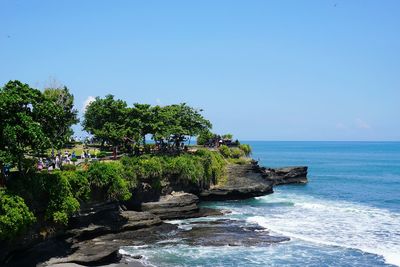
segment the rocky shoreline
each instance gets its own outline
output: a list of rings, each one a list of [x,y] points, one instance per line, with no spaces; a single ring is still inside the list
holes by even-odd
[[[188,245],[233,246],[263,246],[273,243],[287,241],[289,238],[271,236],[267,231],[263,231],[256,225],[245,226],[243,222],[226,220],[222,218],[211,222],[200,222],[192,224],[189,231],[184,231],[175,224],[165,222],[165,220],[194,218],[223,215],[225,211],[201,208],[199,206],[200,201],[216,201],[244,199],[273,193],[273,186],[278,185],[296,183],[303,184],[307,182],[307,167],[264,168],[254,162],[242,165],[234,164],[228,166],[226,183],[214,186],[200,192],[196,195],[184,192],[172,192],[159,198],[158,201],[149,201],[141,203],[140,211],[127,210],[126,205],[118,203],[105,203],[83,210],[71,220],[68,228],[62,233],[33,245],[26,249],[9,253],[4,266],[101,266],[105,265],[116,266],[142,266],[141,262],[134,259],[142,256],[128,257],[119,253],[120,247],[129,246],[151,245],[161,242],[168,244],[172,237],[184,240]]]

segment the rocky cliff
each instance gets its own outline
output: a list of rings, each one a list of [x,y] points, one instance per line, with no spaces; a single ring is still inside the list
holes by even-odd
[[[155,242],[172,231],[176,231],[176,226],[163,222],[163,220],[223,215],[221,211],[209,209],[201,209],[198,205],[200,200],[227,200],[244,199],[273,193],[273,185],[293,183],[307,183],[307,167],[263,168],[255,162],[243,164],[231,164],[227,165],[226,179],[216,185],[212,185],[209,189],[198,189],[197,196],[188,192],[193,192],[193,188],[188,188],[187,192],[170,192],[160,196],[161,190],[143,187],[142,193],[137,200],[138,205],[132,205],[136,211],[134,211],[123,203],[114,202],[108,203],[90,204],[82,207],[81,212],[72,218],[68,228],[57,234],[53,234],[51,238],[43,238],[41,242],[35,242],[21,250],[8,253],[6,248],[3,256],[8,255],[6,260],[2,264],[6,266],[47,266],[55,264],[79,264],[87,266],[97,266],[121,261],[121,255],[117,252],[120,246]],[[226,234],[225,228],[217,228],[213,225],[208,225],[204,227],[193,227],[194,230],[189,233],[181,232],[182,236],[189,235],[194,243],[199,242],[201,236],[203,243],[208,244],[208,238],[219,234],[222,240],[212,241],[224,246]],[[268,234],[260,236],[255,230],[253,236],[246,234],[249,240],[241,238],[231,237],[230,244],[253,243],[256,238],[267,244],[271,242],[280,242],[284,240],[271,238]],[[222,233],[219,232],[213,229],[220,229]],[[167,191],[171,191],[170,185]]]
[[[266,180],[271,181],[274,185],[291,184],[304,184],[308,182],[307,173],[308,175],[308,167],[304,166],[295,166],[293,167],[271,168],[260,167],[260,170],[263,176]]]
[[[245,199],[265,195],[273,192],[273,187],[272,189],[273,182],[265,179],[257,166],[250,163],[241,165],[237,164],[229,164],[227,167],[227,176],[224,182],[213,186],[209,189],[205,190],[200,193],[200,199],[208,201],[228,200]]]

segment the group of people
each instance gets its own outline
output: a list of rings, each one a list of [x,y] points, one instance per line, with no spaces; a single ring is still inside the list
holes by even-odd
[[[63,155],[60,150],[55,156],[54,150],[52,150],[51,155],[51,157],[46,159],[41,158],[40,157],[37,165],[37,169],[40,171],[44,169],[52,170],[59,169],[60,169],[63,164],[72,164],[72,162],[77,161],[78,158],[74,150],[71,154],[68,150],[66,150]],[[87,159],[91,159],[92,157],[89,151],[90,150],[84,150],[79,158],[83,160]]]

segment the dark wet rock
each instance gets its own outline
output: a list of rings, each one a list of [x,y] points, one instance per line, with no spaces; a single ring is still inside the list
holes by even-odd
[[[142,203],[141,207],[142,211],[146,211],[156,215],[163,219],[179,219],[195,217],[199,213],[199,209],[198,205],[199,201],[199,198],[193,194],[180,192],[172,192],[171,194],[166,196],[162,196],[157,202],[152,202]]]
[[[103,213],[104,217],[88,225],[83,225],[79,228],[74,228],[67,231],[63,237],[52,238],[35,245],[28,249],[20,252],[16,251],[9,260],[6,266],[36,266],[38,263],[50,261],[51,264],[60,263],[74,263],[86,265],[97,265],[113,263],[120,261],[120,255],[117,253],[120,245],[129,243],[139,235],[133,234],[141,229],[152,229],[156,228],[162,224],[161,219],[156,215],[146,212],[124,211],[110,211]],[[119,236],[121,240],[113,239],[113,236]],[[106,242],[101,238],[106,238]]]
[[[73,244],[70,249],[71,253],[67,256],[62,258],[51,258],[41,266],[63,263],[76,263],[88,266],[90,266],[120,262],[122,256],[118,252],[121,246],[131,246],[153,244],[159,241],[170,237],[169,234],[178,228],[174,225],[164,223],[160,225],[134,231],[127,231],[118,233],[103,235],[98,237]]]
[[[213,201],[226,200],[245,199],[273,193],[272,182],[264,179],[262,173],[250,163],[241,165],[233,164],[227,166],[227,178],[225,183],[216,185],[207,190],[202,191],[200,194],[200,200]]]
[[[200,246],[227,246],[225,245],[234,246],[267,246],[273,243],[277,243],[286,241],[290,238],[279,236],[272,236],[266,229],[254,224],[249,224],[244,221],[239,221],[222,219],[220,220],[205,222],[196,222],[185,225],[184,229],[189,227],[190,230],[184,230],[177,233],[173,238],[180,238],[185,243],[189,245]],[[164,244],[168,244],[166,241]]]
[[[126,211],[122,211],[118,212],[110,212],[105,216],[94,223],[92,223],[84,227],[76,228],[67,231],[67,235],[69,235],[73,238],[80,241],[85,240],[109,233],[115,233],[129,230],[133,230],[150,227],[156,225],[158,225],[162,223],[161,219],[157,216],[151,213],[146,212]]]
[[[268,180],[273,182],[275,184],[273,185],[292,184],[304,184],[308,182],[307,175],[308,171],[308,167],[304,166],[295,166],[293,167],[271,168],[263,168],[265,167],[260,168],[264,177]]]

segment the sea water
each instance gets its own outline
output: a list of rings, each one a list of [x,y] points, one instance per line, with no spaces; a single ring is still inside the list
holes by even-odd
[[[218,247],[188,246],[177,240],[173,245],[145,247],[126,247],[121,250],[127,254],[144,255],[143,263],[155,266],[385,266],[400,265],[400,142],[246,142],[251,144],[253,151],[253,158],[258,159],[261,165],[271,167],[305,165],[309,166],[309,183],[305,185],[289,185],[276,187],[274,194],[241,201],[211,202],[204,205],[232,211],[224,217],[235,220],[243,220],[251,224],[257,224],[268,230],[271,234],[290,237],[290,241],[271,245],[267,247],[232,247],[228,246]],[[174,221],[182,227],[188,226],[184,221]],[[203,218],[198,220],[213,220],[218,218]]]

